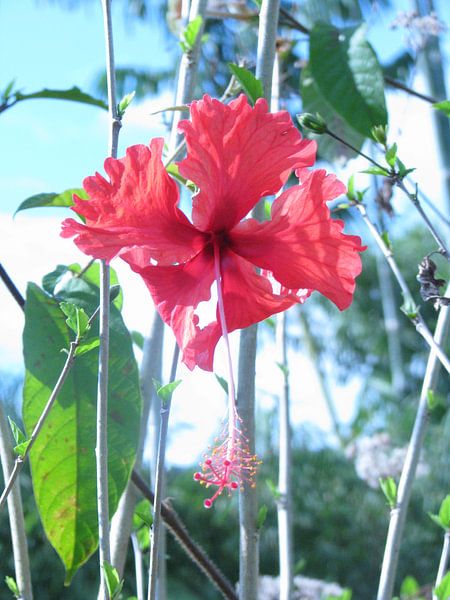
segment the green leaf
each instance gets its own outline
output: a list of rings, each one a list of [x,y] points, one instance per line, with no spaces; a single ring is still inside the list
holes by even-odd
[[[372,166],[360,172],[373,175],[387,176],[391,176],[388,170],[381,167],[376,166]]]
[[[385,155],[385,159],[388,165],[393,168],[395,166],[397,158],[397,144],[395,143],[387,149]]]
[[[100,338],[96,338],[94,339],[88,343],[82,344],[77,347],[75,352],[75,356],[79,356],[99,347],[100,343]]]
[[[279,362],[276,362],[276,364],[284,376],[284,377],[288,377],[289,375],[289,368],[285,365]]]
[[[77,263],[69,265],[68,269],[77,276],[88,283],[90,283],[97,287],[100,287],[100,264],[97,262],[92,262],[88,268],[83,268]],[[111,300],[118,310],[121,310],[123,305],[123,293],[120,288],[116,298],[111,298]],[[118,277],[116,271],[110,266],[110,281],[111,291],[114,286],[119,285]]]
[[[182,380],[181,379],[169,383],[158,388],[157,390],[157,394],[161,400],[165,403],[170,400],[174,391],[178,386],[181,382]]]
[[[409,319],[413,319],[417,318],[418,312],[418,308],[414,300],[411,296],[407,296],[403,293],[402,293],[404,301],[400,308],[400,309]]]
[[[435,514],[433,514],[429,512],[428,515],[433,521],[436,524],[440,527],[444,528],[442,524],[439,516]]]
[[[181,34],[180,46],[185,53],[191,52],[195,46],[197,38],[201,29],[202,24],[203,20],[200,14],[197,17],[188,23],[185,29]]]
[[[14,578],[9,576],[5,576],[5,582],[9,590],[11,591],[15,598],[19,599],[20,597],[20,592],[16,582]]]
[[[133,516],[133,529],[137,530],[144,526],[151,527],[153,523],[153,519],[151,505],[148,499],[143,499],[139,502],[138,502],[135,508]]]
[[[428,410],[432,411],[438,404],[439,403],[434,391],[435,390],[429,389],[427,391],[427,404]]]
[[[13,435],[16,444],[20,444],[26,441],[27,438],[20,428],[15,422],[15,421],[8,416],[8,419]]]
[[[66,322],[69,327],[75,332],[77,338],[81,338],[86,332],[89,327],[89,318],[83,309],[74,304],[66,302],[61,302],[60,307],[62,311],[67,317]]]
[[[23,201],[15,211],[14,216],[19,212],[24,210],[41,207],[69,207],[74,205],[72,196],[75,194],[81,198],[86,200],[88,197],[84,189],[80,188],[72,188],[74,189],[69,189],[61,193],[43,193],[32,196]]]
[[[233,63],[229,62],[228,65],[229,70],[236,79],[251,102],[255,104],[258,98],[262,98],[264,94],[262,82],[255,77],[250,71]]]
[[[110,600],[117,600],[122,590],[124,581],[120,579],[119,575],[115,567],[111,566],[107,561],[104,561],[102,567],[104,573]]]
[[[266,484],[268,487],[275,500],[278,500],[280,497],[280,493],[277,486],[276,485],[272,480],[268,479],[266,479]]]
[[[440,507],[439,514],[439,518],[443,527],[448,530],[450,530],[450,495],[447,495],[442,502]]]
[[[334,109],[328,101],[322,94],[312,76],[309,67],[302,68],[300,83],[300,90],[303,106],[303,111],[311,113],[319,113],[327,125],[328,129],[341,138],[345,140],[358,150],[362,147],[365,138],[346,122]],[[347,162],[347,160],[356,156],[356,152],[332,137],[328,135],[317,135],[310,132],[306,132],[307,136],[317,141],[319,155],[331,163],[339,162],[340,164]]]
[[[133,343],[141,350],[143,350],[144,346],[145,339],[142,333],[135,330],[134,330],[130,332],[132,339]]]
[[[222,388],[226,395],[227,393],[228,395],[228,384],[227,380],[219,375],[215,374],[216,379],[219,384]]]
[[[391,509],[395,507],[397,500],[397,485],[392,477],[388,477],[384,478],[379,479],[380,486],[386,498]]]
[[[69,584],[74,574],[96,549],[98,542],[95,451],[96,439],[96,408],[98,361],[98,350],[93,350],[77,358],[30,453],[30,462],[35,499],[47,537],[59,555],[66,568],[66,584]],[[110,323],[110,338],[108,422],[109,513],[114,514],[121,495],[128,481],[135,458],[140,426],[141,406],[138,372],[132,349],[131,339],[117,308],[111,304]],[[28,286],[25,306],[24,355],[26,372],[24,388],[23,417],[26,433],[32,431],[62,370],[65,359],[59,348],[68,347],[73,336],[56,299],[48,295],[32,282]],[[86,314],[92,314],[99,304],[99,289],[80,278],[71,278],[57,295],[64,302],[82,307]],[[86,335],[86,344],[98,337],[98,319]]]
[[[256,527],[259,531],[262,528],[266,520],[268,512],[268,506],[264,504],[259,508],[256,521]]]
[[[42,287],[48,294],[53,295],[56,286],[65,274],[68,272],[69,268],[65,265],[57,265],[55,270],[43,276],[42,281]]]
[[[186,187],[192,192],[194,193],[197,191],[197,187],[194,182],[186,179],[180,175],[178,167],[175,163],[170,163],[166,168],[167,172],[173,177],[180,183]]]
[[[108,110],[108,105],[103,101],[81,91],[78,87],[75,86],[66,90],[57,90],[45,89],[29,94],[23,94],[19,92],[16,92],[15,97],[18,102],[20,101],[32,99],[54,99],[71,101],[96,106]]]
[[[389,236],[389,234],[386,230],[381,233],[381,237],[387,249],[391,251],[393,250],[393,246]]]
[[[27,440],[15,446],[14,449],[15,454],[23,458],[25,455],[30,442],[30,440]]]
[[[13,80],[9,82],[9,83],[6,87],[2,93],[2,100],[3,102],[7,102],[11,95],[11,93],[15,83],[15,82],[14,78]]]
[[[442,580],[440,584],[433,590],[439,600],[449,600],[450,596],[450,570]]]
[[[396,162],[396,163],[398,167],[398,173],[401,178],[405,177],[410,173],[416,170],[415,168],[406,168],[406,167],[401,160],[397,157]]]
[[[128,107],[132,102],[135,96],[135,91],[130,92],[132,93],[127,94],[122,98],[117,107],[118,113],[119,118],[122,118],[124,116],[125,112]]]
[[[420,587],[416,579],[411,576],[406,576],[401,585],[400,592],[400,596],[415,596],[420,591]]]
[[[137,541],[138,539],[139,548],[144,552],[149,549],[150,545],[150,528],[145,526],[146,527],[141,527],[136,533]]]
[[[310,57],[309,66],[311,75],[321,94],[338,114],[353,128],[363,136],[370,137],[372,126],[385,125],[387,121],[383,74],[376,55],[366,38],[366,26],[363,25],[356,29],[339,30],[332,26],[324,23],[317,23],[310,32]],[[326,119],[326,115],[321,115]]]
[[[448,117],[450,117],[450,102],[449,100],[445,100],[437,103],[435,103],[431,106],[436,109],[442,112]]]

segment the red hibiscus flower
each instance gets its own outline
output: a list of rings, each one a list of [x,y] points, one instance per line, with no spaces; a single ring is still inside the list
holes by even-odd
[[[308,171],[315,158],[315,142],[302,139],[287,112],[269,113],[266,101],[260,98],[252,109],[243,95],[226,105],[207,96],[191,105],[191,120],[181,121],[180,128],[186,138],[187,156],[179,165],[179,173],[199,187],[193,199],[191,220],[178,208],[179,192],[174,180],[168,175],[161,160],[163,139],[153,139],[148,147],[139,145],[128,148],[125,158],[105,160],[105,169],[110,181],[98,174],[85,178],[83,185],[91,200],[75,199],[74,211],[85,218],[85,224],[67,218],[63,224],[62,237],[75,237],[75,243],[86,254],[109,261],[118,255],[142,276],[164,321],[173,329],[187,366],[212,370],[215,347],[223,331],[218,307],[215,320],[201,328],[196,310],[199,304],[211,299],[211,289],[215,281],[223,297],[224,320],[228,331],[247,327],[304,300],[316,289],[343,310],[350,305],[361,263],[358,252],[362,250],[360,238],[343,234],[343,222],[331,219],[326,203],[346,191],[343,184],[322,170]],[[246,216],[262,197],[277,194],[294,169],[300,179],[300,184],[289,188],[272,203],[271,220],[261,223]]]

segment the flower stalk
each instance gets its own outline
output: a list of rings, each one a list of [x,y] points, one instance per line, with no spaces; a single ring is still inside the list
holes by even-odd
[[[391,513],[387,538],[380,576],[377,600],[391,600],[394,586],[401,543],[413,484],[422,448],[429,416],[428,400],[430,392],[434,392],[437,384],[440,368],[440,364],[435,347],[431,348],[428,360],[415,421],[399,483],[396,504]],[[434,336],[436,347],[440,347],[446,340],[450,323],[450,306],[441,306]]]

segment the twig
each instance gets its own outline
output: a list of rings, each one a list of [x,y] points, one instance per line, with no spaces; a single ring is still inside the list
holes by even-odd
[[[450,262],[450,254],[443,240],[433,225],[424,211],[422,207],[418,198],[417,187],[416,188],[416,192],[414,193],[409,192],[404,183],[402,178],[397,178],[393,179],[398,188],[402,190],[407,197],[411,200],[417,210],[424,221],[427,227],[437,243],[439,247],[439,252]]]
[[[358,202],[354,204],[360,213],[369,230],[389,265],[402,291],[406,304],[416,307],[416,312],[407,315],[410,320],[414,325],[419,334],[425,339],[430,348],[434,350],[445,369],[450,373],[450,362],[448,358],[440,345],[436,342],[415,305],[411,292],[395,260],[391,251],[386,244],[368,215],[365,207],[362,203]]]
[[[292,480],[291,476],[292,464],[292,435],[289,412],[290,396],[287,351],[287,319],[286,312],[277,315],[276,339],[278,364],[282,373],[282,389],[279,395],[279,471],[277,505],[279,552],[280,600],[291,600],[293,588],[293,544],[292,525],[293,521],[292,506]]]
[[[423,94],[416,91],[412,89],[403,83],[388,76],[384,76],[384,81],[389,85],[393,87],[404,91],[410,95],[414,96],[429,103],[434,104],[438,102],[436,99],[428,95]]]
[[[154,502],[152,534],[151,539],[149,574],[148,600],[155,600],[156,596],[158,573],[158,563],[160,546],[161,522],[161,506],[164,489],[165,453],[171,404],[171,393],[168,398],[161,402],[160,417],[160,424],[155,481],[155,497]],[[179,356],[179,348],[176,342],[173,356],[170,377],[170,382],[176,381],[175,380]]]
[[[24,310],[25,301],[23,297],[11,279],[1,263],[0,264],[0,277],[5,284],[8,290],[22,309]]]
[[[132,546],[134,555],[135,568],[136,580],[136,586],[137,600],[144,600],[144,582],[143,559],[142,552],[139,545],[139,542],[135,533],[133,532],[131,535]]]
[[[450,555],[450,532],[448,529],[444,535],[444,540],[436,579],[435,586],[437,588],[441,582],[445,575]],[[433,595],[433,600],[438,600],[436,595]]]
[[[8,505],[8,509],[15,570],[15,578],[20,594],[21,600],[33,600],[31,576],[23,510],[20,486],[16,485],[12,489],[7,501]],[[10,444],[11,437],[11,433],[5,417],[1,402],[0,403],[0,457],[5,482],[10,478],[13,467],[13,457]]]
[[[207,555],[203,549],[195,542],[178,515],[166,500],[161,503],[161,515],[168,529],[199,569],[203,571],[210,580],[227,600],[238,600],[238,597],[231,583],[224,576],[219,569]],[[133,483],[146,499],[153,505],[154,501],[154,495],[145,482],[137,472],[133,470],[131,478]]]
[[[240,575],[239,584],[240,596],[246,600],[256,600],[258,595],[259,555],[258,549],[259,535],[256,522],[258,507],[256,487],[245,483],[239,495],[240,547]],[[250,454],[255,455],[255,374],[257,335],[257,323],[241,331],[240,339],[238,375],[238,412],[248,443]],[[279,0],[263,0],[261,5],[259,22],[256,75],[262,82],[265,97],[270,105],[272,87],[273,67],[275,59],[279,9]],[[255,217],[262,212],[262,207],[257,205],[251,214]]]
[[[97,403],[96,463],[97,467],[97,499],[99,538],[100,588],[100,598],[107,600],[108,594],[103,567],[105,562],[111,563],[109,520],[108,482],[108,450],[107,427],[108,385],[109,335],[109,282],[110,278],[109,267],[104,259],[100,261],[100,323],[99,336],[100,340]],[[108,100],[110,121],[109,138],[109,156],[117,158],[118,139],[121,123],[117,107],[114,52],[111,6],[111,0],[102,0],[106,62]]]
[[[189,12],[189,21],[193,20],[200,15],[203,19],[194,46],[189,52],[184,52],[181,59],[179,71],[175,105],[181,105],[188,104],[193,99],[198,69],[198,65],[200,54],[200,45],[204,27],[204,18],[207,4],[207,0],[193,0]],[[179,112],[175,112],[173,117],[171,134],[169,144],[169,148],[174,149],[178,143],[178,138],[177,129],[181,116]]]
[[[65,364],[46,405],[28,440],[28,444],[22,456],[17,456],[13,469],[0,498],[0,511],[2,509],[15,481],[23,467],[52,407],[74,363],[76,356],[76,350],[82,339],[77,336],[76,340],[70,343],[70,347]],[[99,313],[98,307],[88,321],[88,326],[90,326]]]
[[[391,600],[394,586],[399,554],[412,487],[423,443],[429,416],[428,403],[429,394],[435,390],[439,374],[440,366],[434,346],[430,352],[425,373],[418,408],[412,433],[399,483],[396,505],[391,512],[389,527],[382,566],[378,591],[377,600]],[[438,319],[434,339],[437,347],[445,343],[450,323],[450,307],[442,305]]]
[[[156,393],[152,380],[161,381],[162,352],[164,333],[164,324],[158,313],[155,310],[151,331],[144,343],[143,355],[140,368],[141,392],[143,404],[138,448],[136,454],[135,470],[139,469],[141,465],[147,434],[149,417],[153,400]],[[117,511],[112,520],[111,527],[111,555],[112,561],[120,576],[123,576],[128,545],[132,527],[132,519],[137,498],[137,491],[130,481],[121,497]]]

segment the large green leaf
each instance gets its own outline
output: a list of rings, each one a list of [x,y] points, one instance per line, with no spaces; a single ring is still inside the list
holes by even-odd
[[[78,357],[30,454],[32,476],[35,498],[47,536],[65,564],[67,585],[77,570],[95,550],[98,544],[96,490],[95,442],[98,348]],[[24,391],[23,418],[27,433],[30,434],[39,417],[64,364],[65,356],[60,349],[67,348],[73,336],[57,301],[71,302],[83,308],[90,316],[98,304],[98,288],[74,277],[58,295],[58,300],[31,283],[28,287],[25,308],[24,353],[26,372]],[[112,304],[111,311],[109,382],[108,433],[109,496],[110,516],[114,513],[133,466],[138,438],[141,407],[137,367],[133,356],[131,339],[118,310]],[[99,334],[96,322],[85,339],[87,344]]]
[[[100,107],[106,110],[108,109],[107,104],[102,100],[96,98],[80,90],[77,86],[71,88],[66,90],[43,89],[37,92],[26,94],[19,92],[15,92],[15,98],[17,102],[30,99],[51,99],[66,100]]]
[[[309,113],[319,113],[326,123],[329,130],[345,140],[359,150],[362,146],[365,138],[346,122],[332,107],[322,95],[317,85],[311,75],[309,67],[302,68],[301,83],[302,111]],[[308,137],[316,140],[318,144],[318,153],[320,157],[325,159],[331,163],[344,163],[349,159],[355,157],[356,153],[343,144],[328,135],[316,135],[310,132],[307,132]]]
[[[385,104],[383,74],[376,55],[366,38],[364,25],[356,29],[339,30],[328,24],[319,23],[311,30],[310,41],[310,72],[321,94],[333,108],[346,122],[363,136],[370,137],[370,130],[374,125],[387,125],[387,113]]]

